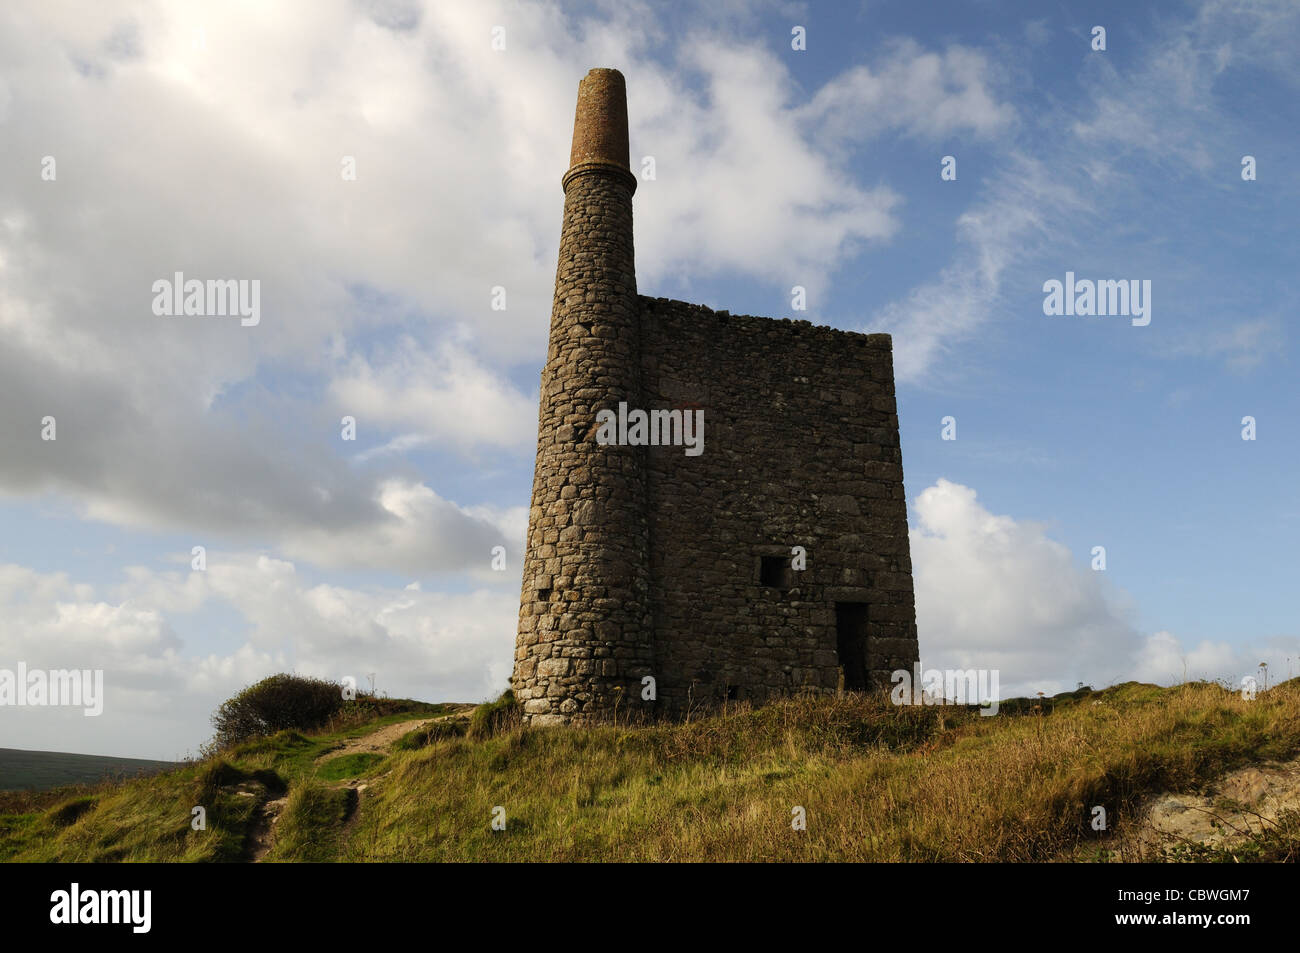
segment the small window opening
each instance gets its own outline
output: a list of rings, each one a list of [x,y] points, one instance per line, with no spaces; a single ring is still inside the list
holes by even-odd
[[[761,586],[783,589],[789,588],[791,584],[791,571],[790,558],[783,556],[761,556],[760,581]]]

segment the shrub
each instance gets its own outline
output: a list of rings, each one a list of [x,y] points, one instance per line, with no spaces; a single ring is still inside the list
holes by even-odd
[[[246,688],[221,704],[211,719],[217,732],[212,747],[219,749],[253,738],[285,730],[309,731],[324,724],[343,707],[342,689],[339,684],[325,680],[278,673]]]

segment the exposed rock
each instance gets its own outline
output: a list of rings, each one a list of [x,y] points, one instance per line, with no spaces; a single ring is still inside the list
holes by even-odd
[[[1164,794],[1151,803],[1143,820],[1140,840],[1145,849],[1167,853],[1182,843],[1228,848],[1252,838],[1277,822],[1279,815],[1288,810],[1300,810],[1300,760],[1285,763],[1247,767],[1230,773],[1213,784],[1205,795],[1187,794]]]

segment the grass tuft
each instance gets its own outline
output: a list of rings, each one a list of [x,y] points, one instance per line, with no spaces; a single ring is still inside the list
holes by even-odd
[[[511,691],[507,690],[495,701],[482,704],[475,708],[470,717],[466,737],[477,739],[489,738],[502,732],[518,726],[521,722],[522,708]]]

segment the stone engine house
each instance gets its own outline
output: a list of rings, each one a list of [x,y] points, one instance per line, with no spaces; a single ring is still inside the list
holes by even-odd
[[[565,201],[547,358],[541,379],[538,439],[512,687],[531,725],[557,724],[625,714],[676,715],[728,699],[762,701],[788,694],[888,687],[890,671],[914,665],[918,649],[890,336],[850,333],[799,321],[744,316],[637,293],[634,265],[632,199],[638,183],[630,169],[625,77],[615,69],[592,69],[579,85],[570,166],[562,181]],[[597,413],[617,410],[703,412],[703,452],[687,453],[681,445],[637,445],[600,440]]]

